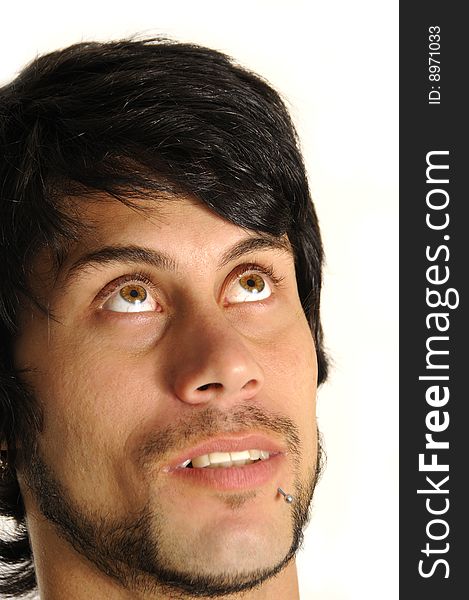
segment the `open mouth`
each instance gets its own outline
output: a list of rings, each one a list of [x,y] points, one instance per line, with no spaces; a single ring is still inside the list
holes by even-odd
[[[285,468],[286,454],[282,447],[271,440],[259,435],[241,437],[213,438],[193,447],[175,459],[173,466],[163,467],[163,472],[175,477],[174,481],[184,482],[183,484],[206,487],[222,491],[229,491],[254,489],[267,484],[273,484],[272,480],[279,477],[279,471]]]
[[[269,459],[272,453],[264,450],[256,449],[231,452],[214,452],[202,455],[186,460],[176,467],[179,469],[185,469],[189,468],[196,469],[212,469],[219,468],[240,467]]]

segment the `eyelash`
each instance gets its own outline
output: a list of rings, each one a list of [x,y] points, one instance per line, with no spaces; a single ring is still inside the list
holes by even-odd
[[[136,281],[146,284],[151,290],[156,291],[156,287],[149,274],[142,271],[138,272],[132,273],[120,277],[106,285],[96,296],[95,301],[104,304],[106,300],[110,298],[115,291],[127,284]],[[230,284],[241,277],[245,274],[254,271],[262,274],[270,278],[275,288],[280,288],[285,277],[276,275],[274,271],[273,265],[266,266],[262,266],[256,263],[241,264],[233,270]]]
[[[151,290],[155,291],[156,287],[152,280],[150,275],[140,271],[119,277],[108,284],[100,291],[96,297],[96,301],[103,305],[106,300],[110,298],[115,291],[129,283],[135,281],[146,284]]]
[[[243,264],[238,267],[234,269],[233,277],[230,283],[237,279],[241,278],[243,275],[253,271],[260,273],[269,277],[272,282],[276,288],[280,287],[284,279],[284,277],[276,275],[273,265],[266,266],[262,266],[256,263],[250,263],[246,264]]]

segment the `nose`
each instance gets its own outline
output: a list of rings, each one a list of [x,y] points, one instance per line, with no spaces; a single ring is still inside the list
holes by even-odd
[[[256,395],[264,384],[264,372],[249,349],[245,339],[222,315],[208,320],[192,319],[192,325],[180,324],[178,332],[173,330],[177,344],[172,353],[172,385],[174,394],[182,401],[189,404],[202,404],[217,400],[219,404],[248,400]]]

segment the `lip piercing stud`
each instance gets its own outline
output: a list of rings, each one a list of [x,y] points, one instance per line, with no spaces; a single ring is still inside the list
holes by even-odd
[[[279,487],[277,490],[279,494],[281,494],[284,498],[284,499],[287,504],[291,504],[293,502],[294,498],[292,495],[286,493],[283,489]]]

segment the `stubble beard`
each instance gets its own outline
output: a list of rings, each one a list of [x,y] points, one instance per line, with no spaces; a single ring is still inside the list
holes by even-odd
[[[228,418],[210,408],[200,414],[199,429],[191,422],[190,429],[179,426],[159,434],[142,449],[146,459],[151,452],[156,456],[174,445],[176,437],[181,440],[197,431],[199,435],[207,433],[207,427],[218,432],[239,431],[239,424],[243,422],[243,428],[253,426],[285,435],[295,464],[294,502],[284,509],[290,512],[291,544],[284,557],[272,565],[247,571],[212,573],[191,572],[171,567],[174,561],[165,548],[165,516],[161,507],[147,504],[138,512],[121,519],[113,519],[103,510],[99,514],[77,504],[41,455],[36,442],[30,446],[25,464],[25,479],[42,514],[55,525],[57,533],[101,572],[120,584],[124,589],[152,597],[167,593],[172,598],[181,600],[193,597],[210,598],[226,596],[254,589],[283,570],[295,556],[303,542],[304,530],[309,520],[314,490],[322,469],[322,451],[318,433],[317,459],[305,478],[300,478],[298,472],[301,458],[300,441],[292,420],[249,407],[249,412],[243,408]]]

